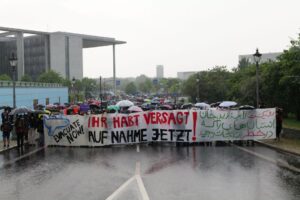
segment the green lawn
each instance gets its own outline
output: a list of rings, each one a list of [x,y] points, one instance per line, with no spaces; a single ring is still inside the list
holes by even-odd
[[[300,121],[295,120],[297,119],[291,118],[286,118],[284,119],[283,120],[283,126],[284,128],[288,128],[293,129],[300,130]]]
[[[274,145],[272,146],[277,146],[279,148],[286,150],[292,151],[297,153],[300,154],[300,140],[291,139],[285,138],[281,138],[280,141],[272,140],[265,140],[262,142],[269,144]]]

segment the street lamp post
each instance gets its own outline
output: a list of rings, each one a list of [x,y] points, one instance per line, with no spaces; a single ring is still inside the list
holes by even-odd
[[[258,52],[260,51],[257,48],[255,54],[253,54],[254,60],[256,64],[256,106],[258,109],[259,105],[259,64],[262,54]]]
[[[102,77],[100,75],[100,92],[99,96],[101,103],[102,101]]]
[[[199,84],[200,86],[200,81],[199,74],[197,78],[196,77],[197,85],[197,94],[196,103],[199,101],[200,97],[199,98],[200,94],[200,89]]]
[[[72,79],[72,89],[74,97],[74,105],[76,101],[76,97],[75,91],[74,87],[75,89],[75,84],[76,80],[74,76]]]
[[[15,74],[16,72],[17,60],[18,62],[17,58],[14,53],[12,53],[10,58],[9,59],[10,65],[12,69],[13,75],[13,108],[16,108],[16,99],[15,84],[16,86],[15,82],[16,81],[15,79]]]

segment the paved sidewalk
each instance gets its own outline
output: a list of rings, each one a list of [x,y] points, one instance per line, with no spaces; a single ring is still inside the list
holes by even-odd
[[[17,147],[17,141],[15,140],[10,140],[10,144],[9,148],[5,147],[7,148],[4,148],[3,141],[0,141],[0,153],[7,150]]]
[[[258,142],[266,145],[272,148],[273,148],[286,152],[298,155],[300,156],[300,140],[298,139],[281,138],[280,141],[272,140],[262,140],[258,141]]]

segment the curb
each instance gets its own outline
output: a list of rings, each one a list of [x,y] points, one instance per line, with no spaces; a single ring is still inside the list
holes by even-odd
[[[280,148],[274,145],[268,144],[260,141],[254,140],[254,142],[255,142],[262,145],[276,150],[284,153],[294,154],[292,155],[300,156],[300,153],[295,152],[290,150],[285,150],[287,149]]]
[[[11,150],[18,147],[16,146],[18,145],[13,145],[15,146],[9,146],[11,147],[0,150],[0,153],[3,153],[7,151]]]

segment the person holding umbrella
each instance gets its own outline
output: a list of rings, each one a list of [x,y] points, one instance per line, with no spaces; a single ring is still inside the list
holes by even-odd
[[[4,148],[9,148],[10,138],[10,133],[12,129],[9,119],[9,109],[5,109],[1,116],[2,118],[1,130],[3,134],[3,138]]]
[[[23,147],[25,131],[27,130],[26,123],[24,115],[18,114],[16,115],[15,128],[17,136],[17,144],[18,148],[22,148]]]

